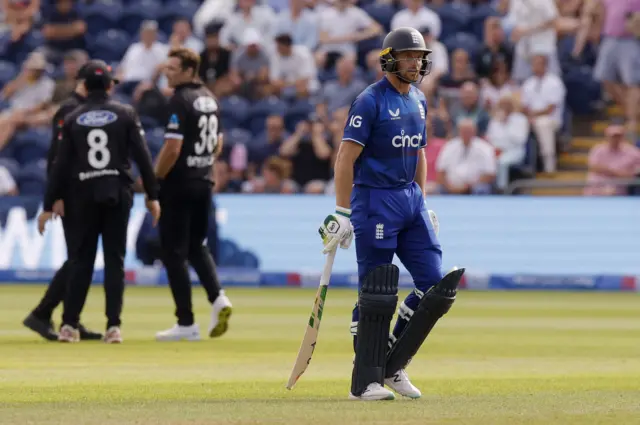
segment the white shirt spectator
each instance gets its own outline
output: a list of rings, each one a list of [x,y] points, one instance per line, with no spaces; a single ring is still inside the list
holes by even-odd
[[[494,150],[488,143],[477,137],[473,138],[467,147],[461,139],[457,137],[447,142],[442,148],[438,156],[436,163],[436,168],[438,172],[444,172],[447,180],[448,184],[455,186],[472,185],[477,184],[482,176],[496,174],[496,162]]]
[[[6,167],[0,165],[0,196],[2,196],[13,193],[17,190],[17,187],[15,181]]]
[[[514,152],[521,153],[523,158],[530,129],[528,120],[524,114],[517,112],[512,112],[504,121],[492,119],[489,124],[486,135],[486,139],[496,148],[501,150],[503,154],[507,152]]]
[[[274,33],[276,21],[276,15],[271,7],[267,5],[256,5],[251,8],[250,17],[246,19],[241,11],[236,11],[226,20],[225,24],[220,33],[220,42],[223,47],[230,48],[231,45],[241,45],[246,29],[251,28],[255,29],[262,35],[264,45],[271,44],[270,40],[276,35]]]
[[[333,37],[337,37],[346,36],[355,32],[369,27],[374,24],[374,20],[361,8],[354,6],[348,6],[343,12],[333,7],[327,8],[321,11],[319,16],[320,28],[320,32],[325,32]],[[325,52],[336,52],[344,54],[356,54],[356,44],[351,42],[344,43],[326,44],[321,45],[319,50]]]
[[[120,64],[123,74],[123,81],[147,81],[152,79],[158,66],[166,60],[169,49],[167,45],[160,42],[154,42],[150,48],[146,48],[142,42],[138,42],[131,45],[127,50]]]
[[[442,24],[438,14],[426,7],[421,7],[415,15],[410,9],[403,9],[397,12],[393,17],[391,23],[391,29],[394,30],[401,27],[411,27],[419,30],[425,27],[428,27],[433,35],[436,39],[440,36]]]
[[[434,41],[428,44],[428,48],[432,50],[432,52],[429,56],[429,58],[432,62],[432,72],[437,71],[440,75],[444,75],[449,73],[449,57],[448,52],[445,45],[438,41]]]
[[[277,17],[276,24],[275,36],[286,33],[291,34],[294,44],[301,44],[313,50],[317,47],[319,34],[318,29],[318,18],[316,13],[308,9],[304,9],[295,21],[293,21],[291,10],[284,10],[279,13]]]
[[[200,53],[204,50],[204,43],[199,39],[193,36],[189,36],[185,42],[184,41],[183,47],[185,47]]]
[[[317,78],[317,71],[312,53],[305,45],[293,45],[290,56],[282,56],[278,54],[274,54],[274,59],[271,64],[271,80],[282,80],[287,83],[293,83],[304,78],[309,80],[309,90],[314,91],[318,89],[319,85]]]
[[[510,0],[509,14],[507,18],[514,26],[526,29],[535,27],[557,18],[559,14],[554,0]],[[548,55],[556,53],[557,47],[557,38],[555,26],[546,30],[522,37],[516,44],[516,54],[519,56],[529,57],[536,54],[544,54]]]
[[[548,72],[541,79],[535,75],[528,78],[523,85],[522,90],[522,104],[532,111],[537,112],[542,110],[554,104],[555,108],[551,115],[556,123],[562,123],[563,117],[566,89],[562,80],[556,75]]]
[[[31,109],[36,107],[46,102],[49,102],[53,95],[55,87],[55,83],[52,79],[45,75],[42,75],[37,81],[29,83],[14,93],[9,100],[10,102],[10,107],[12,110]]]
[[[496,105],[500,99],[507,96],[511,96],[519,92],[520,88],[515,84],[506,83],[501,87],[499,88],[489,83],[482,85],[480,96],[481,103],[486,109],[490,109]]]

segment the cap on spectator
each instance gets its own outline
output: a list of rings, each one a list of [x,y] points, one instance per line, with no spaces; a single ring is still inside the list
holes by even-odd
[[[158,25],[157,21],[153,20],[143,20],[140,26],[141,31],[142,30],[150,30],[157,31],[158,29]]]
[[[78,73],[78,78],[83,80],[90,85],[108,88],[112,80],[117,85],[120,81],[114,77],[112,72],[112,68],[102,60],[91,60],[82,67]]]
[[[243,44],[244,46],[255,45],[260,45],[261,43],[261,37],[257,30],[253,28],[249,28],[244,32],[243,39]]]
[[[23,65],[24,68],[30,70],[47,70],[48,64],[46,58],[43,53],[37,52],[31,52],[28,56]]]
[[[286,33],[282,33],[278,35],[275,38],[276,43],[281,44],[288,46],[290,46],[293,44],[293,40],[290,34]]]
[[[220,32],[224,25],[224,22],[215,20],[207,24],[205,28],[205,35],[216,35]]]

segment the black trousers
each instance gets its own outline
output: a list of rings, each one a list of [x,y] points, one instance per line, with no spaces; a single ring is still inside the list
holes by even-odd
[[[33,314],[38,318],[47,322],[51,321],[54,310],[63,302],[67,287],[69,272],[69,261],[67,260],[57,271],[51,281],[43,297],[37,307],[33,310]],[[70,227],[66,218],[62,216],[62,222],[65,238],[67,242],[67,258],[69,258],[69,247],[68,242],[69,240],[68,231]]]
[[[215,264],[205,241],[207,237],[209,225],[209,214],[211,206],[211,185],[204,182],[198,182],[187,187],[182,187],[178,189],[163,187],[161,191],[160,200],[162,211],[159,226],[159,230],[162,249],[162,260],[166,269],[172,294],[176,307],[175,315],[180,326],[191,326],[194,322],[191,285],[188,266],[190,262],[207,294],[209,302],[213,303],[218,296],[221,288],[219,283]]]
[[[70,206],[65,209],[67,220],[71,222],[68,241],[70,248],[68,264],[69,269],[68,286],[64,301],[63,323],[74,327],[78,326],[80,315],[84,306],[92,279],[99,237],[102,236],[103,251],[105,264],[104,275],[104,286],[106,305],[107,328],[121,325],[121,314],[123,306],[124,286],[124,264],[129,216],[133,198],[129,190],[123,190],[119,200],[110,203],[82,200],[66,203]]]

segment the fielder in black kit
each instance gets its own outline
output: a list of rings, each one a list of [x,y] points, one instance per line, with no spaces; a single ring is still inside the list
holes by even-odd
[[[62,302],[66,292],[69,272],[69,261],[65,261],[55,274],[38,306],[24,319],[23,324],[47,340],[58,341],[58,334],[55,330],[52,321],[53,312]],[[62,130],[65,117],[85,101],[86,95],[86,90],[84,86],[84,66],[79,71],[77,77],[78,81],[74,93],[62,103],[54,115],[52,121],[52,138],[47,159],[47,171],[50,175],[58,150],[58,138]],[[78,327],[81,340],[99,340],[103,338],[102,334],[88,330],[80,323]],[[62,223],[66,240],[68,240],[66,220],[62,217]],[[65,196],[57,202],[62,205]]]
[[[169,103],[169,117],[165,132],[165,143],[157,158],[155,172],[161,183],[160,202],[163,213],[159,226],[163,261],[176,307],[177,324],[171,328],[155,334],[158,341],[200,340],[200,331],[193,315],[191,284],[187,263],[191,264],[207,294],[212,310],[209,337],[218,337],[226,332],[232,305],[221,288],[217,275],[216,267],[206,243],[212,199],[212,175],[214,159],[222,147],[219,118],[219,106],[213,94],[197,79],[200,60],[198,52],[185,48],[177,48],[170,51],[165,69],[168,83],[175,91]]]
[[[84,71],[87,96],[85,102],[66,117],[59,142],[59,150],[46,190],[43,211],[38,220],[39,230],[43,232],[47,221],[52,218],[56,201],[66,192],[64,211],[56,210],[67,222],[69,261],[68,289],[64,299],[63,324],[57,339],[62,342],[79,342],[79,319],[91,284],[99,237],[102,236],[105,262],[104,278],[107,324],[104,341],[108,343],[121,343],[122,337],[120,329],[124,290],[124,261],[129,214],[133,201],[131,158],[138,164],[147,196],[147,207],[157,222],[160,215],[157,185],[150,156],[139,119],[132,107],[109,100],[108,92],[114,83],[110,67],[102,61],[89,61]]]

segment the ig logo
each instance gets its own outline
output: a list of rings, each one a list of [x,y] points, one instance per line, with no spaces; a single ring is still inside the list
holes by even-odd
[[[352,127],[357,128],[361,127],[362,121],[362,117],[360,116],[354,115],[356,116],[351,116],[349,123],[349,126]]]

